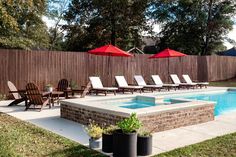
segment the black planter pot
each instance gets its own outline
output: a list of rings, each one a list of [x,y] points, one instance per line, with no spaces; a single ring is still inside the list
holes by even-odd
[[[137,132],[131,133],[126,134],[121,131],[122,130],[118,130],[114,132],[113,137],[113,157],[136,157],[137,155]]]
[[[152,153],[152,136],[146,137],[144,137],[138,136],[137,141],[137,155],[141,156],[145,156],[153,154]]]
[[[113,151],[113,135],[103,134],[102,135],[102,151],[108,153],[112,153]]]

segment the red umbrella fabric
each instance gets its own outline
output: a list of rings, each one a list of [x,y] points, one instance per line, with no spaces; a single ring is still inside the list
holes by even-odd
[[[170,62],[169,58],[174,57],[180,57],[187,56],[186,54],[179,52],[168,48],[156,54],[149,57],[149,59],[158,58],[168,58],[168,75],[170,74],[169,63]],[[169,76],[168,79],[169,81]]]
[[[156,54],[149,57],[150,59],[153,58],[163,58],[176,57],[180,57],[187,56],[187,55],[177,51],[176,51],[168,48]]]
[[[128,57],[133,56],[133,55],[120,49],[119,48],[112,45],[106,45],[98,48],[96,48],[92,50],[88,51],[88,53],[96,55],[112,56]]]

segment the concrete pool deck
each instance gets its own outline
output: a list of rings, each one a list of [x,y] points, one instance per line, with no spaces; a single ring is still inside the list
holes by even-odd
[[[156,133],[154,133],[153,137],[153,155],[168,151],[185,146],[196,143],[219,136],[230,133],[236,132],[236,111],[231,112],[224,115],[217,116],[214,121],[212,121],[200,124],[174,129]],[[65,137],[78,142],[84,145],[88,145],[88,140],[89,138],[83,128],[83,125],[61,118],[60,117],[60,107],[58,106],[54,107],[51,109],[46,108],[40,112],[36,111],[24,111],[24,106],[20,106],[8,107],[6,106],[12,101],[0,101],[0,112],[5,113],[17,118],[31,123]],[[185,92],[195,92],[199,91],[204,92],[218,90],[223,90],[227,88],[221,88],[209,87],[208,89],[194,90],[181,90],[182,95]],[[170,92],[156,92],[155,94],[169,94],[176,93],[180,92],[180,91],[172,91]],[[84,99],[92,100],[96,96],[89,96]],[[117,95],[116,97],[126,97],[121,95]],[[153,93],[146,93],[144,95],[154,94]],[[114,97],[109,95],[105,98]],[[101,95],[101,100],[105,97]]]

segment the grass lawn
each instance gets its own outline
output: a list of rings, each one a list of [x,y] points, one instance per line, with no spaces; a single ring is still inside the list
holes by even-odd
[[[232,133],[234,134],[230,134],[223,136],[219,137],[209,140],[196,144],[173,150],[169,152],[160,154],[155,156],[156,157],[235,157],[236,155],[236,133]]]
[[[81,157],[101,157],[104,156],[95,151],[93,151],[77,143],[67,139],[45,130],[28,123],[24,122],[13,117],[7,115],[3,113],[0,113],[0,157],[5,157],[26,156],[30,157],[51,156],[63,157],[67,156],[74,157],[72,156]]]
[[[236,87],[236,80],[232,81],[226,81],[214,82],[210,82],[210,86],[214,86],[225,87]]]
[[[63,157],[68,156],[73,157],[102,157],[103,155],[97,152],[91,150],[77,143],[67,139],[45,130],[28,123],[7,115],[3,113],[0,113],[0,157],[31,156],[29,157],[48,156],[52,156]],[[231,134],[219,137],[196,144],[181,148],[165,153],[154,156],[155,157],[192,157],[209,156],[213,157],[230,156],[236,156],[236,133]]]

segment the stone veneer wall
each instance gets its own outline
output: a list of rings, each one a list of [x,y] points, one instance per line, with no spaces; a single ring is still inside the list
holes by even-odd
[[[119,121],[123,119],[124,117],[114,115],[106,113],[99,112],[86,109],[73,106],[64,104],[61,104],[61,117],[67,119],[83,124],[88,125],[90,120],[94,120],[97,124],[102,125],[106,124],[107,125],[113,124],[114,125]]]
[[[167,130],[176,128],[184,126],[192,125],[214,120],[214,104],[207,104],[207,105],[199,107],[189,108],[181,110],[170,111],[145,115],[138,116],[138,117],[142,122],[145,128],[152,130],[155,132]],[[101,125],[108,124],[106,125],[112,124],[116,124],[117,122],[125,117],[113,115],[113,114],[94,111],[77,107],[71,105],[61,104],[61,117],[67,119],[83,124],[87,125],[88,124],[90,119]]]

